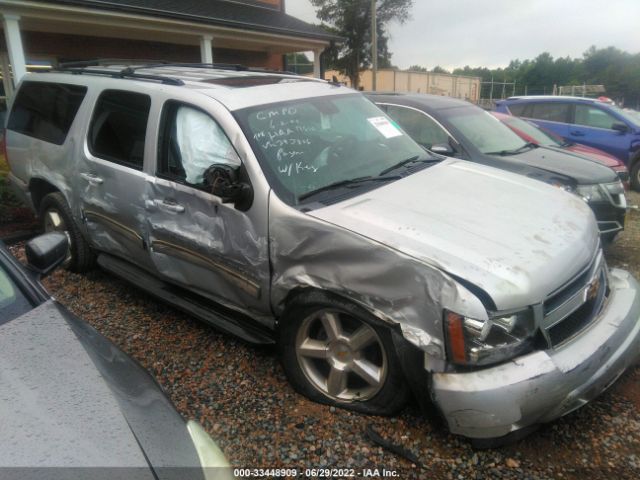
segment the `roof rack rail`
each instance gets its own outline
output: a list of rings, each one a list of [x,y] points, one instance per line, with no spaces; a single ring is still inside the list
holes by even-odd
[[[141,74],[137,73],[128,67],[121,70],[113,70],[90,68],[85,68],[83,65],[78,67],[60,67],[52,69],[52,71],[64,72],[74,74],[89,74],[109,76],[113,78],[127,78],[141,80],[149,80],[158,81],[164,84],[178,86],[183,86],[184,82],[180,79],[166,76],[149,74]]]
[[[240,64],[214,63],[185,63],[163,62],[159,63],[157,62],[154,64],[137,65],[133,67],[128,67],[133,71],[141,69],[160,67],[180,67],[203,68],[207,68],[223,70],[240,71],[277,74],[298,76],[298,74],[294,72],[274,70],[250,67]]]
[[[147,64],[160,64],[171,63],[167,61],[155,59],[135,59],[113,58],[97,58],[99,59],[84,60],[80,61],[64,62],[58,64],[58,68],[62,69],[75,68],[99,66],[107,66],[120,65],[127,66],[133,64],[138,64],[142,63]]]

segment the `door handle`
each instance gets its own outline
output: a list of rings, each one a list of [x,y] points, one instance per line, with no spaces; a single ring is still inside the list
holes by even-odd
[[[80,175],[91,184],[94,185],[100,185],[103,183],[103,179],[94,174],[88,173],[84,173],[84,172],[80,174]]]
[[[180,205],[173,201],[168,199],[160,200],[155,200],[153,201],[156,206],[163,210],[168,211],[174,213],[183,213],[185,210],[184,206]]]
[[[585,136],[584,132],[576,130],[572,130],[571,132],[570,130],[570,134],[574,136],[580,137]]]

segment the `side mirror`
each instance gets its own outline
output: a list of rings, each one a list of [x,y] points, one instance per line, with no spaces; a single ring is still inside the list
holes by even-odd
[[[429,150],[434,153],[446,156],[451,156],[455,154],[455,153],[452,147],[448,144],[435,144],[430,147]]]
[[[27,243],[25,249],[28,265],[30,269],[42,276],[46,276],[66,260],[69,254],[69,241],[67,235],[61,232],[50,232],[34,238]]]
[[[620,134],[624,134],[628,132],[629,128],[625,123],[621,122],[614,122],[611,127],[611,129],[620,133]]]
[[[246,210],[251,205],[253,198],[253,191],[250,185],[240,179],[240,167],[235,167],[225,164],[213,164],[203,173],[204,183],[208,191],[214,195],[220,197],[223,203],[232,203],[240,210]]]

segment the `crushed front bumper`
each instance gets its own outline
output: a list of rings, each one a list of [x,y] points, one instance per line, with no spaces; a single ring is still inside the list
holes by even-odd
[[[628,272],[612,268],[610,275],[610,294],[607,302],[595,321],[575,338],[561,347],[529,354],[502,365],[473,372],[459,373],[433,373],[431,386],[433,399],[444,416],[452,433],[478,439],[498,438],[536,424],[552,421],[582,406],[605,390],[631,365],[637,362],[640,356],[640,286]]]

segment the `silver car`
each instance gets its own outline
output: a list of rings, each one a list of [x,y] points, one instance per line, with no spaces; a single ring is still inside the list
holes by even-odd
[[[594,216],[584,201],[557,188],[515,174],[460,160],[432,156],[410,139],[392,120],[359,93],[332,83],[276,73],[177,65],[127,67],[101,65],[26,76],[18,89],[7,124],[7,150],[12,183],[43,220],[46,230],[65,230],[71,239],[70,268],[81,272],[96,263],[158,297],[226,331],[256,343],[278,343],[285,371],[296,389],[313,400],[373,414],[391,414],[402,407],[411,393],[424,405],[435,404],[452,432],[476,439],[498,439],[567,414],[601,393],[639,356],[640,302],[637,282],[625,271],[606,268]]]

